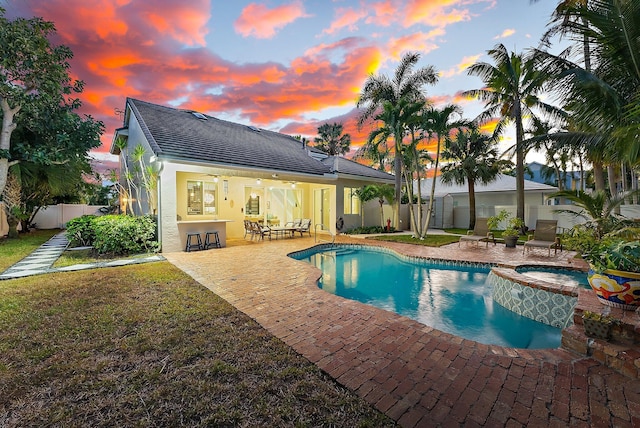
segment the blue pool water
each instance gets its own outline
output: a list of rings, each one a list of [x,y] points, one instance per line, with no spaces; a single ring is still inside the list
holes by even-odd
[[[560,329],[518,315],[494,302],[490,285],[484,284],[490,269],[465,266],[447,266],[442,263],[423,261],[409,262],[393,255],[376,249],[350,249],[346,247],[334,247],[311,253],[303,253],[294,257],[311,263],[323,271],[319,287],[328,292],[394,312],[445,332],[482,343],[519,348],[557,348],[560,344]]]
[[[566,269],[539,268],[535,267],[524,267],[516,269],[518,272],[530,277],[548,282],[565,285],[571,285],[590,289],[587,277],[587,272],[578,271]]]

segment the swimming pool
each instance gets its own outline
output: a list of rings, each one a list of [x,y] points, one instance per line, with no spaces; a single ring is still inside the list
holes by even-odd
[[[292,255],[296,259],[310,262],[322,271],[322,277],[318,285],[323,290],[345,298],[355,300],[406,316],[424,324],[455,335],[482,343],[519,348],[557,348],[560,344],[561,329],[547,325],[519,315],[494,302],[491,286],[485,283],[491,266],[432,261],[416,258],[404,258],[387,251],[371,247],[354,249],[347,246],[336,246],[329,248],[318,248]]]

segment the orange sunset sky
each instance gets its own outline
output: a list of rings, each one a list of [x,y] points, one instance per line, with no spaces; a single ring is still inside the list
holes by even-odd
[[[482,109],[478,102],[459,98],[460,91],[482,87],[479,78],[466,76],[465,67],[479,60],[489,60],[485,52],[499,42],[516,51],[537,46],[557,2],[545,0],[533,3],[528,0],[288,0],[252,1],[232,0],[0,0],[8,18],[40,16],[55,23],[58,33],[53,43],[68,45],[74,53],[71,70],[73,77],[85,81],[82,112],[106,123],[102,147],[93,154],[96,159],[112,168],[114,159],[108,153],[114,130],[123,124],[115,109],[124,109],[126,96],[177,108],[194,109],[220,118],[314,139],[318,126],[326,122],[342,122],[352,138],[352,147],[361,146],[371,128],[357,129],[355,104],[358,93],[369,73],[391,75],[404,51],[419,51],[422,55],[420,65],[433,65],[441,74],[438,84],[427,88],[427,94],[437,106],[454,101],[462,107],[466,118],[474,118]],[[510,137],[506,135],[503,145],[508,146]]]

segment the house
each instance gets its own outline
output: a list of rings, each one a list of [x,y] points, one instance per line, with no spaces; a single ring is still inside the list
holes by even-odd
[[[449,227],[466,228],[469,224],[469,196],[467,183],[460,185],[453,183],[444,183],[437,176],[435,198],[436,209],[430,227]],[[501,174],[492,182],[487,184],[475,183],[476,213],[477,217],[488,217],[494,215],[502,209],[512,210],[514,214],[517,202],[516,187],[516,177]],[[539,207],[547,205],[548,195],[558,190],[555,187],[525,179],[525,221],[527,225],[533,225],[538,217]],[[423,179],[421,183],[421,193],[423,199],[428,200],[430,196],[432,179]]]
[[[346,229],[360,224],[361,207],[354,191],[366,184],[393,184],[394,176],[340,157],[329,156],[290,136],[260,128],[218,119],[193,110],[177,109],[128,98],[126,102],[123,127],[116,130],[110,152],[120,157],[121,178],[138,165],[150,166],[158,172],[157,192],[146,192],[141,182],[134,183],[128,201],[121,200],[121,210],[137,213],[154,213],[158,215],[159,235],[163,252],[179,251],[185,248],[186,234],[191,231],[218,230],[224,245],[226,237],[239,238],[244,236],[244,219],[280,226],[299,218],[311,218],[312,229],[336,232],[335,221],[342,217]],[[132,154],[143,150],[142,162],[137,161]]]
[[[557,183],[556,171],[546,165],[536,162],[531,162],[526,165],[526,167],[530,173],[531,179],[532,181],[546,184]],[[567,171],[563,173],[564,181],[564,189],[571,190],[582,189],[583,182],[582,177],[584,172],[578,171]],[[584,174],[586,174],[585,170]]]

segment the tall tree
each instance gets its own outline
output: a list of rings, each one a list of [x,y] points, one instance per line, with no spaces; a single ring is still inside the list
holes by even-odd
[[[476,98],[485,103],[485,111],[476,119],[480,122],[496,117],[500,119],[496,128],[496,133],[500,134],[509,123],[514,123],[516,130],[516,169],[517,217],[524,220],[524,168],[525,148],[523,144],[524,138],[524,117],[535,117],[533,108],[537,108],[552,116],[561,116],[560,110],[550,104],[543,102],[539,96],[544,88],[546,75],[537,70],[531,57],[527,57],[514,52],[510,53],[504,45],[500,44],[488,51],[489,56],[494,60],[495,64],[479,62],[470,66],[467,70],[469,75],[480,77],[486,86],[484,88],[466,91],[464,95]]]
[[[474,230],[476,219],[475,183],[481,183],[486,184],[492,182],[502,170],[512,165],[510,161],[499,158],[496,136],[481,133],[477,124],[471,123],[467,126],[458,128],[454,136],[447,136],[442,156],[448,163],[441,169],[441,180],[445,183],[455,182],[460,185],[467,183],[469,198],[469,229]]]
[[[444,140],[449,135],[450,131],[461,126],[465,123],[460,116],[461,110],[459,106],[451,104],[439,109],[431,108],[426,111],[422,119],[422,127],[429,137],[436,139],[436,153],[434,159],[434,170],[433,179],[431,184],[429,204],[427,211],[424,229],[420,224],[419,233],[419,238],[423,239],[427,232],[432,215],[435,201],[435,190],[441,151]]]
[[[385,102],[389,103],[394,114],[386,125],[392,132],[394,140],[395,203],[394,210],[394,218],[396,229],[399,229],[399,205],[401,200],[402,182],[402,170],[403,166],[402,151],[403,140],[406,131],[405,124],[399,120],[402,116],[402,111],[399,107],[401,100],[426,102],[425,95],[423,89],[426,84],[436,84],[438,76],[432,65],[415,69],[420,57],[418,53],[407,53],[402,58],[395,71],[393,79],[383,75],[370,75],[365,82],[357,101],[357,107],[363,109],[358,122],[360,126],[375,116]]]
[[[4,17],[5,10],[0,7],[0,106],[2,110],[2,126],[0,132],[0,194],[5,190],[9,167],[17,161],[10,158],[11,136],[19,120],[25,120],[29,116],[24,112],[43,111],[42,106],[54,108],[65,101],[65,97],[82,90],[82,82],[72,80],[69,75],[69,61],[73,55],[67,46],[52,46],[48,38],[55,33],[54,24],[37,17],[29,19],[19,18],[11,21]],[[76,100],[71,100],[68,104],[75,104]],[[24,109],[27,106],[40,108]]]
[[[19,123],[12,135],[13,142],[9,154],[14,164],[10,167],[11,187],[7,184],[3,195],[8,214],[14,224],[18,221],[29,222],[40,207],[54,202],[54,198],[69,197],[81,190],[84,175],[91,173],[91,161],[88,152],[100,145],[100,136],[103,130],[103,124],[87,116],[83,118],[73,111],[73,106],[61,105],[44,108],[40,111],[33,111],[34,105],[24,107],[33,113]],[[14,197],[17,188],[19,192],[19,197]]]
[[[324,152],[332,156],[336,156],[343,155],[349,151],[351,140],[350,134],[343,134],[343,125],[340,123],[326,123],[318,127],[318,131],[319,137],[314,138],[316,143],[315,147]]]
[[[591,145],[603,150],[605,157],[613,161],[627,160],[633,164],[640,162],[640,143],[637,137],[640,131],[640,2],[633,0],[591,0],[568,5],[564,10],[565,14],[572,17],[565,26],[566,33],[576,40],[580,40],[585,36],[589,39],[592,70],[586,69],[571,61],[570,52],[554,55],[540,51],[535,51],[549,75],[555,77],[553,81],[580,129],[591,137]]]

